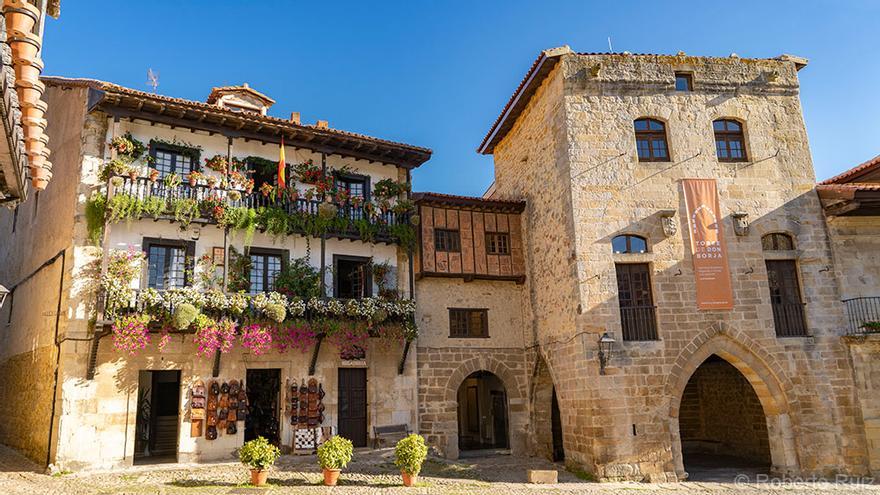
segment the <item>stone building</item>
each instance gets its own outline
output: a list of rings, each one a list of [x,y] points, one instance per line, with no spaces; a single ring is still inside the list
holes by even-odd
[[[676,480],[686,478],[686,470],[720,452],[735,458],[729,465],[754,465],[790,475],[867,474],[869,461],[859,393],[843,337],[847,332],[847,321],[815,180],[799,99],[798,72],[807,61],[787,55],[771,59],[576,53],[565,47],[545,51],[538,57],[478,149],[494,156],[495,180],[488,199],[526,202],[521,224],[525,273],[522,313],[526,369],[506,388],[527,390],[529,424],[511,424],[511,436],[523,436],[533,453],[564,458],[604,479]],[[702,294],[696,290],[690,214],[685,200],[684,179],[713,179],[721,216],[712,225],[727,237],[720,243],[728,262],[718,273],[730,273],[731,309],[697,309]]]
[[[0,441],[62,469],[113,468],[141,462],[198,461],[230,457],[244,441],[259,435],[285,447],[309,449],[333,432],[343,434],[360,447],[368,444],[373,426],[417,423],[415,352],[410,352],[412,311],[412,261],[407,249],[415,237],[408,204],[410,171],[431,157],[428,149],[334,129],[325,121],[305,125],[297,112],[286,120],[266,115],[274,100],[245,85],[214,88],[206,103],[172,98],[87,79],[44,78],[46,102],[54,109],[46,131],[57,146],[53,186],[12,212],[0,213],[1,280],[21,280],[2,309],[2,400],[21,411],[0,428]],[[277,179],[283,140],[286,179]],[[44,269],[25,275],[41,262]],[[229,335],[232,324],[241,335]]]
[[[826,224],[833,254],[833,268],[838,280],[841,297],[846,308],[847,324],[845,341],[849,346],[859,401],[865,428],[871,472],[876,475],[880,470],[880,403],[876,392],[877,378],[880,374],[880,295],[880,156],[868,161],[841,174],[820,183],[816,188],[826,215]]]

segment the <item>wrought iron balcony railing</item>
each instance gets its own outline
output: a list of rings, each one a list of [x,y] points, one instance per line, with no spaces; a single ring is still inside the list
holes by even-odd
[[[859,335],[873,333],[880,333],[880,296],[873,297],[862,297],[847,299],[843,301],[846,308],[848,323],[848,334],[853,335]]]
[[[118,176],[123,182],[113,190],[118,194],[126,194],[142,200],[149,198],[161,198],[169,203],[179,199],[191,199],[208,204],[213,200],[219,200],[231,207],[245,207],[257,210],[261,208],[273,208],[281,210],[290,215],[297,214],[317,216],[322,201],[315,199],[280,197],[253,192],[238,191],[239,199],[230,199],[230,191],[202,184],[190,185],[187,181],[174,187],[167,186],[162,180],[152,181],[146,177],[133,178],[126,176]],[[365,206],[348,203],[337,207],[336,218],[344,221],[336,222],[328,234],[337,237],[351,239],[360,239],[364,236],[357,223],[365,221],[375,229],[375,241],[388,243],[394,240],[390,232],[390,227],[396,225],[407,225],[411,222],[409,213],[399,213],[392,210],[369,212]],[[201,211],[200,218],[209,223],[214,222],[210,211]]]
[[[805,304],[798,302],[794,303],[788,302],[771,302],[775,328],[777,337],[791,337],[808,336],[805,314]]]
[[[658,336],[656,322],[656,306],[621,306],[620,311],[623,337],[625,341],[642,341],[657,340]]]

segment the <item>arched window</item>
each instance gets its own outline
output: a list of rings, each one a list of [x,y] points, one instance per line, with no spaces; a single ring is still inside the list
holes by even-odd
[[[713,127],[716,145],[716,153],[719,161],[734,162],[747,161],[743,129],[742,124],[734,120],[724,119],[720,119],[713,122]]]
[[[765,251],[790,251],[794,249],[794,243],[793,239],[789,234],[781,233],[772,233],[762,236],[762,249]]]
[[[653,119],[643,118],[634,121],[634,125],[639,161],[670,161],[666,135],[665,126],[663,122]]]
[[[634,235],[620,235],[612,238],[612,249],[615,254],[642,253],[647,253],[647,242],[645,238]]]

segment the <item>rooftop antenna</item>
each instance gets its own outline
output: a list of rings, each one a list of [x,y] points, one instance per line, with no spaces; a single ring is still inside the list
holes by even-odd
[[[153,88],[153,93],[157,93],[157,88],[159,84],[159,73],[152,70],[153,69],[149,67],[147,75],[148,80],[146,84]]]
[[[606,39],[608,40],[609,52],[613,53],[612,39],[610,36]]]

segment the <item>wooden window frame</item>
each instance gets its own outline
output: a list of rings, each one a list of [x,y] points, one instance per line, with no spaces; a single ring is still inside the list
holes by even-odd
[[[250,260],[251,255],[264,256],[279,256],[281,261],[281,270],[286,269],[289,264],[289,250],[257,247],[251,247],[247,249],[246,254]],[[263,287],[268,289],[268,274],[264,268],[263,279]],[[250,270],[248,275],[249,293],[253,285]],[[274,291],[274,286],[270,289]],[[269,292],[269,290],[265,290],[264,292]]]
[[[671,162],[671,149],[666,130],[666,123],[656,118],[643,117],[634,120],[633,125],[636,141],[636,152],[639,162]],[[665,144],[666,157],[655,156],[653,141],[661,138]],[[649,156],[644,158],[639,154],[638,143],[641,140],[647,140]],[[642,121],[647,121],[649,130],[640,130],[636,129],[636,123]],[[650,130],[651,122],[656,122],[662,126],[662,130]]]
[[[351,173],[344,173],[334,172],[334,185],[341,181],[344,182],[362,182],[364,186],[364,203],[371,201],[371,177],[367,175]]]
[[[472,308],[450,307],[448,308],[449,324],[449,338],[489,338],[488,317],[488,308]],[[453,321],[453,313],[459,313],[464,315],[465,320],[468,324],[465,335],[457,334],[454,332]],[[469,325],[470,319],[470,315],[473,313],[481,313],[481,327],[479,335],[472,335],[470,331],[471,330]]]
[[[344,261],[363,262],[369,268],[366,272],[364,282],[365,290],[361,297],[362,298],[372,297],[373,289],[372,269],[371,268],[372,258],[360,256],[333,254],[333,293],[335,298],[340,298],[339,291],[338,274],[338,261]]]
[[[485,235],[486,252],[488,255],[505,256],[511,256],[511,247],[510,243],[511,241],[509,233],[503,232],[486,232]],[[503,245],[505,249],[504,252],[498,251],[498,247]],[[505,239],[503,243],[499,243],[496,239]],[[491,250],[494,245],[495,251]]]
[[[643,236],[635,234],[620,234],[612,237],[612,254],[645,254],[650,252],[650,246],[647,238]],[[631,244],[632,238],[637,238],[642,240],[645,244],[645,251],[642,253],[633,251]],[[626,238],[626,250],[621,252],[614,251],[613,240],[622,237]]]
[[[461,253],[461,241],[460,230],[458,229],[434,228],[434,248],[436,252],[442,252]],[[455,245],[443,246],[440,245],[441,239],[441,233],[445,236],[450,236],[454,235],[454,237],[448,237],[445,243]]]
[[[155,162],[157,150],[176,155],[189,156],[192,165],[190,171],[202,171],[200,159],[201,151],[197,148],[154,140],[151,140],[149,144],[149,156]],[[177,159],[175,156],[172,173],[179,174],[186,183],[185,175],[178,170]]]
[[[694,80],[693,73],[689,72],[681,71],[674,71],[675,83],[675,91],[680,92],[694,92]],[[678,89],[677,84],[679,78],[684,78],[687,82],[687,89]]]
[[[719,162],[748,162],[748,156],[745,137],[744,124],[738,120],[730,118],[721,118],[713,121],[712,126],[714,137],[716,153],[716,157]],[[730,157],[731,153],[730,143],[737,141],[740,143],[742,156],[734,158]],[[723,141],[728,157],[720,157],[717,150],[719,141]],[[728,122],[736,123],[739,127],[739,131],[733,131],[727,130]],[[719,122],[723,122],[725,126],[725,130],[715,130],[715,124]]]
[[[653,272],[651,263],[615,263],[615,279],[623,340],[629,342],[647,342],[660,340],[655,306]],[[631,303],[637,300],[633,297],[632,272],[634,267],[644,268],[644,272],[647,278],[647,304],[624,304],[624,300]],[[629,271],[630,287],[626,287],[631,296],[628,300],[621,298],[621,290],[620,281],[621,271]]]
[[[184,248],[185,252],[184,259],[184,287],[192,287],[194,280],[194,272],[195,248],[196,242],[177,239],[166,239],[150,237],[144,237],[142,241],[142,247],[146,261],[145,267],[146,273],[141,283],[141,288],[148,288],[150,283],[149,276],[149,257],[150,247],[159,246],[179,248]],[[167,290],[168,288],[162,289]]]

